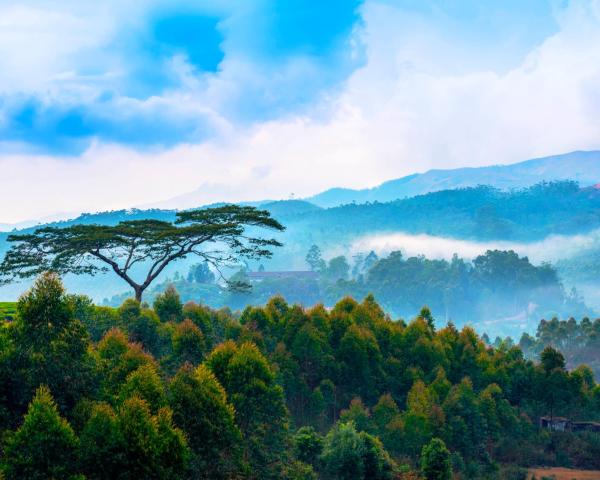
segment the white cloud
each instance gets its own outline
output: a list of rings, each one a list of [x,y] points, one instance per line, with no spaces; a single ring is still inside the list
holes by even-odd
[[[587,249],[592,248],[600,242],[600,230],[596,230],[590,233],[578,235],[551,235],[540,241],[528,243],[501,241],[479,242],[443,237],[437,237],[424,234],[414,235],[403,233],[397,233],[370,235],[357,239],[350,247],[350,253],[374,251],[380,255],[387,255],[393,251],[402,251],[405,256],[409,257],[423,255],[428,258],[450,260],[455,253],[461,258],[473,259],[489,250],[512,250],[523,256],[527,256],[533,263],[552,262],[572,257]]]
[[[109,41],[114,29],[108,10],[100,8],[91,8],[92,3],[83,2],[62,5],[63,9],[56,6],[50,10],[45,2],[17,2],[0,5],[0,92],[6,93],[23,92],[45,92],[54,88],[53,81],[63,82],[77,75],[73,70],[73,58],[87,51],[93,51]],[[104,63],[100,56],[96,56],[95,62]]]
[[[310,112],[248,127],[235,126],[218,110],[232,88],[232,71],[246,66],[224,62],[224,71],[200,85],[191,81],[188,92],[173,93],[165,100],[185,110],[208,108],[220,133],[217,138],[200,145],[182,145],[163,151],[137,152],[130,148],[96,144],[80,158],[67,160],[46,156],[0,155],[3,186],[0,195],[0,221],[7,222],[64,211],[118,208],[163,200],[205,185],[205,189],[193,198],[194,202],[272,198],[309,195],[332,186],[366,187],[409,173],[435,168],[505,163],[573,150],[600,148],[600,1],[578,2],[558,14],[560,30],[517,61],[512,69],[501,71],[478,68],[469,52],[462,53],[450,36],[425,24],[416,29],[405,12],[393,6],[369,2],[364,9],[365,27],[361,33],[367,46],[368,64],[353,73],[340,90],[321,97]],[[51,34],[47,46],[63,52],[56,58],[68,58],[70,51],[64,46],[54,45]],[[101,22],[105,26],[91,32],[95,42],[101,42],[109,22]],[[44,73],[66,71],[65,63],[43,67]],[[57,26],[70,22],[69,16],[55,20]],[[72,26],[68,29],[78,35],[79,27]],[[175,62],[175,66],[185,74],[185,68]],[[27,74],[26,66],[16,72]],[[40,49],[39,58],[49,53]],[[11,61],[18,63],[13,51]]]

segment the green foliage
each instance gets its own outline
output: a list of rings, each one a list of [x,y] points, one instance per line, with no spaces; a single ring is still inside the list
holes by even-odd
[[[131,344],[123,332],[117,329],[111,329],[99,343],[97,348],[102,377],[101,390],[104,397],[110,399],[117,395],[121,387],[126,380],[128,375],[145,365],[151,365],[155,363],[151,355],[143,351],[139,344]]]
[[[134,479],[138,478],[173,479],[182,478],[185,473],[189,452],[183,432],[176,428],[172,422],[172,412],[168,409],[160,409],[156,416],[152,416],[148,404],[142,399],[135,397],[125,401],[118,411],[119,429],[124,441],[124,454],[125,464],[123,468],[128,478]]]
[[[322,271],[326,268],[326,264],[322,257],[320,248],[316,245],[312,245],[309,250],[306,256],[305,260],[307,264],[308,264],[312,271]]]
[[[113,312],[113,326],[95,343],[85,330],[98,312],[87,298],[66,295],[55,275],[44,275],[21,301],[18,318],[0,329],[0,425],[8,448],[28,456],[56,454],[38,447],[28,415],[39,410],[61,442],[70,437],[74,445],[63,450],[70,460],[66,463],[58,456],[43,468],[69,469],[61,478],[82,475],[89,479],[130,478],[242,478],[261,479],[416,478],[415,465],[446,465],[446,455],[460,478],[499,479],[510,473],[509,466],[552,465],[599,468],[600,436],[592,431],[551,431],[538,428],[539,416],[564,416],[574,420],[594,420],[600,417],[600,390],[589,367],[571,368],[558,347],[539,349],[541,363],[526,360],[520,348],[507,341],[484,343],[471,327],[435,326],[432,313],[425,308],[410,322],[391,320],[370,294],[362,302],[346,297],[329,310],[320,305],[306,309],[275,296],[263,307],[249,307],[239,314],[189,303],[182,308],[182,321],[161,321],[155,312],[131,299]],[[34,391],[41,383],[57,389],[57,404],[40,392],[22,420]],[[9,473],[12,460],[4,454],[1,468]],[[36,338],[38,328],[45,329],[46,342]],[[435,438],[443,439],[450,456],[441,449]],[[573,333],[580,327],[566,322]],[[538,340],[531,341],[530,348],[538,348]],[[97,337],[109,323],[96,330]],[[51,407],[33,409],[39,403]],[[57,413],[67,417],[73,429]]]
[[[7,241],[14,242],[0,266],[0,275],[10,280],[35,276],[50,270],[63,274],[86,274],[91,275],[112,270],[134,290],[136,299],[140,301],[144,291],[171,262],[195,255],[216,266],[222,266],[235,260],[269,258],[272,254],[270,247],[282,246],[277,240],[248,236],[246,229],[264,228],[281,232],[285,228],[271,216],[268,211],[233,205],[219,207],[178,212],[174,222],[154,219],[126,220],[115,225],[77,224],[61,228],[53,226],[38,228],[32,233],[8,235]],[[142,282],[134,280],[131,270],[135,265],[138,270],[143,266],[145,273]],[[220,245],[222,249],[212,248],[208,253],[200,247],[207,242]]]
[[[541,320],[538,326],[535,338],[527,334],[523,335],[519,344],[526,356],[538,360],[542,351],[549,346],[559,350],[563,353],[567,361],[566,366],[571,369],[575,368],[581,364],[586,364],[592,369],[596,378],[600,378],[600,361],[596,353],[600,347],[600,319],[592,321],[585,316],[579,323],[572,317],[567,320],[560,320],[556,317],[549,321]]]
[[[335,426],[326,436],[323,450],[322,459],[326,471],[333,477],[342,480],[360,479],[364,478],[363,452],[363,445],[359,434],[352,423],[342,423]]]
[[[340,422],[347,423],[352,422],[357,430],[370,432],[372,430],[371,423],[370,413],[367,407],[365,406],[360,398],[354,398],[350,403],[349,408],[341,411],[340,416]]]
[[[120,316],[118,311],[114,308],[94,305],[92,301],[89,297],[82,295],[72,295],[69,297],[73,305],[75,318],[81,321],[89,333],[92,340],[96,342],[100,340],[109,329],[120,326]]]
[[[295,434],[293,440],[294,456],[299,460],[316,468],[319,466],[319,458],[323,449],[323,437],[312,427],[306,426],[300,428]]]
[[[284,451],[288,425],[287,410],[285,404],[283,390],[275,381],[275,377],[267,360],[254,344],[245,343],[238,347],[234,344],[228,343],[216,348],[207,360],[207,365],[224,387],[235,409],[237,421],[245,440],[246,447],[245,456],[249,461],[253,469],[260,478],[276,478],[279,474],[280,464],[274,460],[281,459]]]
[[[235,409],[236,419],[244,438],[245,456],[260,478],[276,478],[282,466],[281,461],[285,461],[284,451],[287,434],[287,412],[284,400],[283,388],[275,383],[275,376],[266,358],[253,343],[245,343],[238,347],[230,341],[216,348],[208,358],[206,363],[224,387]]]
[[[83,429],[80,438],[79,463],[87,478],[91,480],[109,480],[117,478],[124,474],[124,470],[127,464],[125,456],[126,444],[120,428],[119,419],[112,408],[107,404],[101,404],[94,405],[89,418]]]
[[[89,335],[81,322],[75,319],[73,302],[66,294],[58,275],[47,273],[37,279],[30,290],[21,296],[17,305],[18,315],[11,333],[14,339],[15,351],[19,353],[12,361],[13,376],[21,385],[15,387],[22,390],[21,397],[14,399],[23,409],[39,385],[47,385],[53,393],[60,409],[66,411],[73,407],[80,398],[93,392],[96,382],[96,365],[88,350]]]
[[[129,374],[126,379],[120,390],[119,398],[122,403],[129,399],[135,397],[142,399],[146,402],[153,413],[157,412],[166,404],[165,395],[165,389],[154,364],[144,364]]]
[[[118,310],[120,318],[126,328],[132,323],[140,316],[141,312],[141,308],[140,301],[132,298],[127,298],[121,305]]]
[[[169,404],[173,410],[174,423],[185,432],[192,452],[192,469],[197,478],[216,479],[225,479],[233,477],[240,467],[240,447],[241,435],[235,421],[233,406],[228,401],[225,391],[211,371],[202,365],[195,369],[187,363],[175,376],[170,383],[168,389]]]
[[[292,461],[290,464],[286,465],[284,470],[282,474],[282,478],[286,480],[317,480],[318,478],[317,474],[314,470],[313,467],[300,461]]]
[[[126,329],[131,341],[139,344],[148,351],[154,354],[158,354],[161,346],[161,333],[160,335],[161,322],[158,316],[154,311],[147,308],[139,308],[139,302],[129,298],[130,308],[120,309],[121,317],[121,325],[126,325]]]
[[[323,449],[322,460],[325,471],[333,478],[342,480],[363,479],[383,480],[392,478],[392,462],[378,439],[364,432],[357,432],[353,422],[337,424],[326,436]]]
[[[172,285],[169,285],[163,293],[156,296],[153,306],[156,313],[162,322],[172,321],[174,322],[178,322],[182,320],[182,311],[183,307],[179,295],[176,290]]]
[[[424,318],[433,328],[435,316],[441,321],[451,318],[459,324],[496,320],[487,324],[488,333],[506,335],[512,332],[525,321],[528,328],[533,329],[540,317],[549,313],[584,315],[590,310],[576,293],[565,290],[555,270],[547,264],[534,265],[525,257],[519,257],[514,251],[489,251],[471,262],[455,256],[451,261],[429,259],[422,256],[406,258],[399,252],[392,252],[387,257],[379,259],[374,255],[368,254],[353,271],[352,277],[348,278],[347,261],[342,257],[330,260],[343,268],[331,270],[324,266],[314,277],[292,275],[253,282],[252,289],[243,292],[231,290],[215,284],[198,284],[181,280],[172,282],[185,300],[201,298],[212,307],[227,306],[238,309],[267,302],[274,295],[283,295],[291,302],[311,305],[322,302],[331,307],[342,296],[363,297],[370,293],[374,294],[390,314],[402,316],[414,315],[425,303]],[[160,294],[172,281],[168,280],[150,291],[150,296]],[[230,279],[242,282],[250,282],[244,271]]]
[[[38,348],[45,344],[50,339],[59,337],[65,328],[69,326],[74,316],[74,311],[72,303],[68,301],[64,288],[58,276],[50,272],[46,272],[38,278],[30,290],[20,297],[17,307],[21,335],[23,342]]]
[[[38,480],[70,478],[76,473],[76,450],[79,442],[67,421],[59,416],[58,410],[49,390],[45,387],[39,387],[30,405],[21,427],[15,432],[9,434],[5,442],[2,464],[7,480],[16,480],[25,479]]]
[[[451,480],[452,476],[452,468],[450,458],[450,453],[442,440],[438,438],[434,438],[425,446],[423,448],[421,455],[421,469],[424,476],[427,480]]]
[[[189,270],[187,278],[188,282],[193,282],[201,284],[209,284],[214,283],[215,279],[215,274],[211,271],[207,262],[203,262],[198,264],[192,265]]]
[[[203,333],[191,320],[187,319],[176,326],[172,336],[172,343],[173,357],[177,364],[181,365],[187,362],[193,365],[197,365],[202,359],[206,350],[206,346]]]
[[[132,480],[142,478],[162,480],[184,478],[187,467],[189,453],[184,434],[172,424],[172,411],[166,408],[159,410],[155,416],[151,414],[148,404],[137,396],[124,401],[116,413],[108,404],[99,404],[95,406],[81,434],[81,445],[79,451],[79,460],[82,470],[89,479],[107,480],[116,478]]]

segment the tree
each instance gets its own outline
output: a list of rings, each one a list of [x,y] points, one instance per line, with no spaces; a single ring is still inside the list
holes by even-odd
[[[186,319],[175,327],[172,337],[173,360],[179,365],[189,362],[194,365],[198,364],[202,359],[205,349],[205,342],[203,333],[190,319]]]
[[[66,420],[60,417],[55,403],[50,392],[47,387],[42,386],[36,392],[35,396],[30,405],[22,426],[15,432],[9,435],[4,447],[3,469],[8,480],[27,479],[35,480],[56,479],[68,479],[75,475],[75,458],[78,441],[72,429]]]
[[[141,302],[142,294],[169,264],[192,255],[198,256],[211,265],[218,271],[224,266],[237,264],[244,259],[258,260],[272,256],[271,247],[282,246],[277,240],[253,236],[245,230],[260,228],[281,231],[285,228],[266,211],[254,208],[230,205],[221,207],[178,212],[174,222],[147,219],[120,222],[116,225],[88,225],[78,224],[63,228],[55,227],[43,227],[30,234],[9,235],[8,241],[13,243],[0,266],[0,275],[7,281],[34,276],[48,270],[63,274],[95,274],[112,270],[134,290],[136,299]],[[134,266],[139,270],[145,267],[145,275],[142,280],[135,280],[131,270]]]
[[[537,380],[535,384],[538,396],[549,411],[550,417],[553,418],[557,408],[564,406],[570,402],[574,401],[575,396],[571,390],[568,373],[565,369],[565,360],[563,355],[557,350],[548,346],[541,352],[541,362],[538,371]]]
[[[123,384],[129,375],[143,365],[150,365],[155,363],[154,359],[137,344],[128,343],[127,338],[123,332],[117,329],[111,329],[99,343],[97,349],[102,375],[102,379],[100,388],[103,394],[106,398],[110,398],[118,394]]]
[[[424,306],[421,310],[418,317],[422,318],[427,321],[428,324],[432,331],[435,331],[435,320],[430,309],[426,306]]]
[[[353,422],[339,423],[332,428],[325,438],[323,453],[321,457],[325,469],[333,478],[343,480],[386,480],[392,478],[393,462],[383,447],[379,439],[365,432],[357,432]]]
[[[348,409],[342,410],[340,414],[340,421],[344,423],[353,422],[353,423],[358,431],[365,431],[369,432],[373,430],[373,428],[369,410],[363,403],[359,397],[354,397],[351,401]]]
[[[186,433],[193,455],[191,463],[195,478],[218,479],[236,478],[235,472],[239,470],[241,434],[235,423],[233,406],[228,402],[225,391],[211,371],[203,365],[195,369],[190,364],[186,364],[177,373],[168,387],[169,404],[173,410],[173,421]]]
[[[563,355],[557,350],[549,346],[542,351],[540,358],[541,365],[546,373],[550,373],[552,371],[556,369],[561,370],[561,371],[565,369],[565,360]]]
[[[136,396],[125,401],[118,412],[119,429],[124,440],[124,458],[126,463],[122,471],[126,472],[126,479],[150,478],[159,480],[176,479],[182,478],[186,468],[189,456],[189,450],[183,432],[174,426],[172,422],[172,411],[167,408],[160,409],[156,416],[151,415],[148,404]]]
[[[307,426],[299,428],[294,436],[293,441],[293,445],[295,457],[302,462],[317,467],[319,462],[319,456],[321,455],[323,447],[323,438],[313,427]]]
[[[310,267],[312,271],[320,271],[324,270],[325,266],[325,262],[322,258],[322,255],[320,249],[317,245],[312,245],[309,250],[305,258],[306,262]]]
[[[124,480],[147,479],[163,480],[182,479],[186,471],[189,453],[184,433],[173,425],[171,409],[161,408],[156,415],[152,415],[146,401],[134,396],[123,403],[116,413],[109,404],[98,404],[93,407],[90,417],[82,431],[79,458],[81,467],[88,479],[107,480],[115,478]]]
[[[340,279],[345,280],[348,278],[350,267],[345,256],[339,256],[331,259],[329,262],[325,271],[326,276],[331,282],[335,282]]]
[[[368,255],[365,258],[363,262],[363,273],[368,274],[371,268],[379,261],[379,257],[377,255],[374,251],[370,251]]]
[[[162,322],[172,321],[176,322],[181,321],[183,306],[181,302],[179,294],[173,285],[169,285],[162,294],[157,295],[153,304],[154,310]]]
[[[421,469],[424,476],[427,480],[450,480],[452,477],[452,471],[450,453],[446,447],[445,443],[440,438],[433,438],[429,444],[424,446],[421,455]]]
[[[81,397],[91,394],[94,389],[94,361],[88,350],[89,337],[82,323],[75,318],[72,299],[68,297],[58,275],[46,272],[35,281],[31,289],[20,297],[17,307],[18,316],[14,326],[16,348],[21,352],[15,366],[18,370],[16,376],[26,382],[28,391],[22,401],[23,410],[35,390],[41,385],[47,385],[55,394],[55,399],[63,412],[74,406]]]
[[[187,280],[190,283],[194,282],[201,284],[211,284],[215,281],[215,277],[214,273],[210,270],[209,265],[206,261],[202,263],[196,264],[191,266],[188,273]],[[261,265],[264,271],[264,266]]]
[[[123,402],[130,398],[137,397],[145,401],[152,412],[155,413],[161,408],[165,406],[165,390],[161,379],[154,365],[150,364],[146,364],[141,366],[129,374],[120,391],[119,399]]]
[[[364,478],[364,466],[362,460],[362,444],[361,439],[353,424],[351,423],[340,423],[334,426],[325,438],[322,459],[325,469],[332,477],[342,480],[346,480],[360,479]]]
[[[239,347],[230,341],[222,344],[214,350],[206,360],[206,364],[223,386],[235,409],[237,423],[243,435],[245,449],[244,456],[251,465],[258,479],[281,478],[280,470],[285,462],[285,444],[287,439],[288,415],[285,403],[283,389],[277,384],[275,375],[267,359],[253,343],[244,343]]]
[[[407,400],[407,409],[403,416],[404,424],[404,448],[411,454],[417,456],[423,445],[431,438],[436,421],[436,414],[440,415],[440,408],[435,404],[434,397],[432,390],[424,384],[421,380],[417,380],[413,385],[408,393]]]
[[[101,403],[93,406],[90,416],[84,427],[80,437],[80,444],[78,457],[80,466],[87,479],[94,480],[110,480],[119,477],[126,464],[124,439],[120,429],[118,418],[113,409],[107,403]]]

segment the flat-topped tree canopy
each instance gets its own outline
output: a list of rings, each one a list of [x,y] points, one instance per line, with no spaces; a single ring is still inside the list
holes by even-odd
[[[30,234],[10,235],[7,240],[13,244],[0,265],[0,274],[4,282],[31,277],[49,270],[62,274],[87,274],[92,275],[112,270],[133,288],[137,300],[141,300],[143,292],[171,262],[192,255],[201,257],[219,271],[222,267],[235,264],[244,259],[253,260],[272,257],[271,247],[278,247],[283,245],[273,238],[265,238],[248,234],[248,228],[281,231],[286,228],[272,217],[268,211],[246,206],[229,205],[220,207],[177,212],[175,221],[143,220],[124,221],[114,225],[84,225],[78,224],[67,227],[43,227]],[[131,267],[138,264],[147,265],[144,280],[136,281],[131,275]]]

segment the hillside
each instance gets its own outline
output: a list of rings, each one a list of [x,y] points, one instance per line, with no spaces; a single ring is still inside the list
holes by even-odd
[[[469,327],[438,326],[427,307],[412,313],[410,322],[394,321],[370,295],[361,300],[342,298],[329,310],[319,306],[310,309],[290,304],[280,296],[238,315],[226,308],[217,310],[192,302],[183,304],[175,289],[168,289],[149,306],[128,299],[118,309],[94,306],[87,298],[68,295],[55,275],[46,273],[20,301],[14,321],[0,323],[0,431],[3,441],[0,469],[7,479],[192,479],[381,480],[450,479],[453,468],[459,478],[475,480],[525,479],[524,469],[538,465],[567,465],[580,469],[600,469],[600,444],[593,430],[600,413],[600,389],[588,367],[567,370],[562,352],[549,346],[529,361],[512,341],[481,337]],[[435,447],[443,457],[444,475],[416,476]],[[538,427],[541,418],[550,415],[574,419],[562,433]],[[57,475],[34,474],[51,468]]]
[[[401,232],[409,236],[426,235],[480,243],[476,255],[482,253],[491,242],[500,242],[496,248],[503,248],[501,242],[519,242],[523,244],[537,242],[553,235],[570,236],[586,234],[600,228],[600,191],[594,188],[579,188],[574,182],[562,182],[536,186],[518,191],[506,192],[484,186],[436,192],[407,199],[384,203],[353,204],[324,209],[303,201],[293,200],[266,203],[259,206],[269,209],[276,218],[286,226],[286,231],[276,235],[284,245],[264,266],[269,270],[306,269],[305,256],[311,245],[316,244],[320,246],[326,258],[342,254],[350,257],[356,253],[355,243],[364,237]],[[175,211],[154,209],[107,212],[96,214],[86,214],[73,220],[55,223],[60,226],[75,223],[115,224],[122,220],[145,218],[172,220]],[[104,275],[99,281],[87,277],[69,278],[65,280],[68,287],[76,291],[84,291],[98,300],[122,292],[121,282]],[[23,285],[10,285],[0,288],[0,300],[12,300],[24,289]],[[180,263],[169,267],[164,273],[165,277],[174,275],[176,271],[186,272],[191,263]],[[6,242],[7,232],[0,235],[0,256],[8,247]],[[394,249],[402,249],[406,245],[400,244]],[[249,265],[252,270],[259,265]],[[427,252],[415,251],[416,255]],[[447,253],[459,253],[454,250]]]
[[[560,155],[529,160],[514,164],[471,168],[462,168],[445,170],[437,169],[420,174],[415,174],[386,182],[374,188],[357,190],[340,188],[334,188],[309,198],[307,200],[322,207],[330,207],[349,203],[386,202],[442,190],[488,185],[504,190],[531,186],[542,181],[573,180],[579,182],[581,186],[590,186],[600,182],[600,151],[576,152]]]
[[[288,243],[324,241],[329,244],[339,240],[345,241],[368,233],[398,231],[415,234],[425,234],[475,240],[508,240],[535,241],[552,234],[566,235],[590,231],[600,227],[600,190],[593,187],[579,188],[576,183],[567,181],[541,184],[528,188],[507,192],[488,186],[481,186],[440,191],[394,201],[344,205],[333,208],[320,208],[307,201],[289,200],[261,203],[256,206],[268,210],[289,228],[280,239]],[[147,210],[133,209],[82,215],[74,219],[46,224],[56,226],[66,226],[76,223],[116,224],[120,221],[144,218],[170,220],[174,219],[175,211],[155,209]],[[3,231],[0,235],[0,254],[6,249],[4,242],[9,233]],[[36,227],[30,227],[19,232],[32,232]]]
[[[526,242],[538,241],[552,234],[571,235],[590,231],[600,226],[600,191],[593,188],[579,188],[574,182],[559,182],[539,185],[517,191],[505,192],[486,186],[441,191],[386,203],[353,204],[319,210],[295,219],[289,226],[289,236],[294,229],[294,235],[304,234],[316,240],[322,240],[329,244],[346,241],[354,237],[375,232],[401,232],[475,240],[512,240]]]

